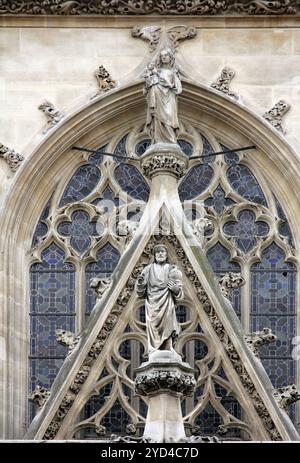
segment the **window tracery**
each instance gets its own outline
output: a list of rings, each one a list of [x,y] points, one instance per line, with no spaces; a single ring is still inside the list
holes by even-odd
[[[53,197],[45,208],[38,222],[33,239],[31,274],[31,318],[30,387],[32,391],[36,385],[50,387],[67,351],[55,341],[55,329],[60,328],[80,333],[96,301],[95,293],[90,287],[90,280],[95,277],[109,278],[126,246],[126,237],[119,233],[118,226],[121,220],[139,221],[150,191],[148,181],[136,165],[105,157],[101,152],[107,151],[134,159],[139,159],[151,142],[140,128],[133,128],[129,134],[117,136],[97,153],[83,156],[82,163],[68,180],[56,205]],[[192,205],[200,202],[213,225],[212,230],[206,233],[203,246],[216,277],[230,271],[243,274],[250,283],[245,287],[235,289],[230,296],[233,306],[246,331],[257,331],[268,325],[279,338],[275,345],[265,346],[261,353],[261,359],[276,388],[296,381],[295,363],[291,357],[290,339],[296,335],[296,270],[294,254],[294,240],[283,208],[265,184],[261,186],[256,173],[251,170],[244,153],[190,160],[189,170],[179,184],[180,199],[184,204]],[[226,376],[221,360],[211,347],[209,339],[202,329],[200,320],[193,317],[192,302],[187,300],[176,312],[183,331],[178,344],[188,362],[195,365],[198,370],[197,386],[194,396],[185,400],[182,405],[187,427],[200,430],[202,434],[224,433],[231,438],[251,438],[251,433],[237,393]],[[138,429],[143,427],[147,409],[146,400],[135,397],[133,390],[133,371],[139,364],[145,352],[145,330],[143,307],[135,307],[122,336],[118,339],[110,359],[106,358],[105,368],[84,408],[84,418],[74,430],[72,436],[89,438],[110,433],[126,433],[127,425],[133,423]],[[210,134],[200,134],[197,129],[182,126],[179,144],[188,157],[228,148]]]

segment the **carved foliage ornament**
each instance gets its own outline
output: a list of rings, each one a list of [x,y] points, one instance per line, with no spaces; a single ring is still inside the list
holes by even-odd
[[[96,94],[91,97],[91,99],[95,98],[95,97],[116,87],[116,83],[111,77],[108,71],[101,65],[97,71],[96,70],[95,75],[98,85],[98,90]]]
[[[235,75],[235,72],[227,67],[226,67],[222,69],[221,74],[215,82],[211,84],[211,87],[227,95],[236,99],[238,99],[238,95],[231,90],[230,88],[230,84],[232,80]]]
[[[12,171],[15,172],[20,165],[21,163],[24,159],[23,155],[20,154],[0,143],[0,158],[4,159]]]
[[[222,323],[218,317],[208,297],[175,235],[165,235],[161,234],[155,236],[146,246],[143,253],[144,257],[150,258],[153,246],[163,239],[167,240],[175,248],[176,254],[180,261],[183,270],[197,292],[197,296],[209,318],[211,324],[222,344],[227,354],[245,389],[251,398],[257,413],[269,434],[271,440],[281,440],[281,436],[277,430],[271,417],[242,362],[239,355],[228,336]],[[117,322],[119,316],[128,302],[134,289],[136,280],[146,264],[138,263],[128,280],[126,285],[118,298],[115,306],[105,322],[75,378],[47,429],[43,439],[51,439],[55,438],[63,419],[67,413],[88,376],[92,366],[102,350],[106,341],[110,335]]]
[[[45,133],[51,128],[61,121],[61,120],[64,116],[64,114],[60,111],[56,109],[52,103],[46,100],[44,100],[44,102],[37,108],[44,112],[45,115],[47,119],[48,126],[46,130],[43,132]]]
[[[283,133],[285,133],[285,131],[282,125],[282,120],[283,116],[287,113],[290,108],[290,105],[286,102],[284,100],[280,100],[275,106],[265,113],[264,112],[263,118],[267,120],[270,124],[278,130]]]
[[[176,1],[156,0],[109,0],[105,1],[95,0],[80,0],[76,1],[68,0],[50,0],[41,2],[40,0],[16,0],[10,1],[0,0],[0,14],[27,15],[110,15],[118,14],[123,15],[144,15],[154,13],[160,14],[187,15],[228,15],[232,14],[249,15],[278,15],[283,14],[294,15],[300,13],[300,6],[298,0],[272,1],[261,0],[241,1],[237,2],[233,0],[192,0],[188,1],[180,0]]]
[[[155,155],[143,162],[142,167],[143,172],[145,176],[150,178],[158,172],[162,171],[166,171],[171,172],[178,178],[182,177],[186,171],[186,166],[185,162],[180,160],[176,156],[172,155],[164,154],[166,155]]]
[[[274,397],[277,402],[278,402],[279,406],[285,410],[287,410],[290,405],[299,400],[300,400],[300,392],[295,384],[284,387],[280,388],[279,388],[274,391]]]
[[[195,388],[196,382],[192,374],[182,374],[178,372],[174,371],[166,371],[162,370],[138,375],[135,381],[135,387],[137,394],[141,395],[146,396],[159,390],[165,389],[173,391],[177,393],[183,394],[185,396],[191,394]]]

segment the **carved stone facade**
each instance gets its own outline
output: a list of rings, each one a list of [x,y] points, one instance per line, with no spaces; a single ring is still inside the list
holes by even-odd
[[[182,1],[168,3],[163,0],[158,0],[154,2],[145,0],[119,0],[111,2],[100,2],[97,0],[81,1],[51,0],[45,4],[37,0],[33,1],[25,0],[15,0],[13,4],[9,2],[2,2],[0,6],[0,14],[29,15],[77,15],[81,14],[88,15],[144,15],[152,13],[178,15],[229,15],[233,14],[248,15],[295,15],[300,13],[298,0],[285,0],[284,2],[264,1],[259,0],[238,2],[231,0],[192,0],[187,3]]]
[[[108,71],[101,65],[97,71],[96,70],[95,75],[98,85],[98,89],[97,93],[93,96],[91,97],[92,99],[96,97],[102,93],[106,92],[116,87],[116,83],[111,77]]]
[[[218,279],[222,293],[225,297],[229,297],[231,292],[235,289],[245,285],[246,281],[245,280],[240,273],[237,273],[229,272]]]
[[[79,341],[80,337],[69,331],[68,331],[61,329],[57,329],[56,332],[56,338],[57,342],[68,348],[69,353],[71,353],[77,345]]]
[[[30,400],[35,403],[38,407],[38,408],[42,408],[48,399],[50,395],[50,391],[41,386],[37,386],[37,387],[30,397]]]
[[[135,384],[136,391],[139,395],[148,396],[158,391],[165,391],[163,390],[171,391],[175,393],[182,394],[183,396],[190,395],[193,391],[195,387],[196,383],[193,375],[189,374],[184,374],[179,372],[163,370],[164,369],[153,372],[150,372],[144,375],[142,373],[138,374],[136,379]]]

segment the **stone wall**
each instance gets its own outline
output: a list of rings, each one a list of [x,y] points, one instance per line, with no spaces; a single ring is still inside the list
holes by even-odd
[[[298,104],[300,92],[300,18],[179,18],[153,17],[117,18],[57,18],[47,19],[3,18],[0,27],[1,86],[0,91],[1,112],[0,119],[0,141],[22,152],[45,123],[45,117],[37,108],[44,98],[50,100],[58,108],[70,112],[79,100],[88,99],[96,89],[96,81],[92,73],[102,64],[106,67],[114,79],[121,80],[130,76],[136,76],[135,70],[148,52],[146,43],[131,37],[131,27],[136,24],[180,24],[195,25],[198,30],[197,37],[180,45],[179,55],[185,60],[191,76],[201,83],[209,86],[217,77],[225,65],[237,72],[232,82],[232,89],[242,97],[242,102],[258,114],[262,114],[282,98],[291,103],[291,108],[285,118],[286,135],[290,143],[296,148],[300,145],[299,125],[300,121],[300,108]]]

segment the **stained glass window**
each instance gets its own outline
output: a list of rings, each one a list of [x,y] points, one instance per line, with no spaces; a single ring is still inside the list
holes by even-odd
[[[136,167],[126,164],[122,163],[115,169],[115,176],[121,188],[133,198],[139,200],[147,201],[149,196],[150,191],[149,187],[147,183],[141,174]]]
[[[73,213],[71,218],[72,222],[65,222],[61,223],[58,227],[58,233],[63,236],[70,237],[70,244],[72,248],[80,254],[87,250],[91,244],[91,236],[98,236],[97,226],[97,222],[91,222],[88,214],[81,210]]]
[[[76,201],[80,201],[92,192],[98,183],[101,175],[99,169],[93,165],[87,164],[78,168],[74,175],[72,177],[64,191],[59,204],[59,207],[65,206],[65,205]]]
[[[30,322],[30,328],[31,332],[30,341],[30,391],[33,391],[38,384],[49,389],[58,372],[66,355],[67,350],[56,342],[55,330],[59,328],[69,331],[75,331],[75,269],[72,264],[64,262],[64,252],[53,242],[42,254],[42,262],[31,265],[31,278],[30,291],[31,295]],[[33,407],[30,412],[33,413]]]
[[[194,198],[200,195],[209,185],[213,177],[213,169],[209,165],[205,164],[200,164],[195,166],[186,174],[181,183],[179,187],[179,196],[181,201],[189,200]]]
[[[211,196],[205,200],[205,206],[212,207],[217,214],[219,215],[223,213],[226,207],[232,206],[232,205],[236,203],[231,199],[226,197],[223,189],[219,184],[217,188],[216,188]]]
[[[280,387],[295,383],[295,373],[296,367],[295,362],[292,358],[292,351],[294,346],[292,343],[293,339],[296,335],[296,269],[293,263],[286,262],[284,251],[273,242],[263,253],[261,262],[252,265],[251,270],[251,327],[252,331],[260,331],[265,327],[269,327],[277,337],[277,341],[260,349],[260,356],[265,367],[275,387]]]

